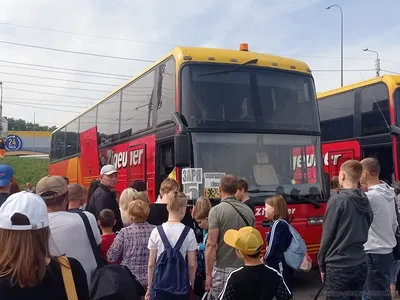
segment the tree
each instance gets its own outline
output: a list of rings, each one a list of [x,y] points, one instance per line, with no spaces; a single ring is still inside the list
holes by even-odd
[[[54,126],[50,127],[46,125],[42,125],[36,124],[34,126],[33,122],[26,122],[25,120],[21,119],[7,118],[8,122],[8,130],[19,131],[34,131],[32,130],[39,131],[53,131],[58,127]]]

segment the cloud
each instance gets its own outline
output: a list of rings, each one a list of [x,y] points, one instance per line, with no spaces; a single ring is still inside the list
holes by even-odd
[[[14,0],[4,2],[0,11],[0,22],[4,22],[130,40],[124,41],[18,27],[0,24],[0,40],[90,53],[155,60],[159,59],[175,45],[218,47],[238,49],[240,42],[248,42],[251,51],[289,56],[307,62],[313,70],[318,92],[340,86],[340,71],[322,72],[317,70],[340,70],[339,11],[326,11],[325,7],[333,3],[322,0],[294,1],[263,0],[219,1],[206,0],[190,2],[181,0],[161,1],[152,0],[146,1],[65,1],[43,0],[28,1]],[[35,111],[37,123],[62,125],[78,114],[67,111],[83,111],[97,101],[86,99],[79,99],[10,90],[10,88],[65,95],[102,99],[107,93],[93,90],[113,91],[115,87],[105,85],[122,85],[126,80],[111,79],[19,69],[14,67],[33,67],[0,62],[0,81],[4,81],[4,115],[32,120]],[[396,11],[400,10],[400,4],[392,0],[385,2],[386,9],[382,3],[368,3],[363,6],[348,2],[337,3],[343,6],[345,14],[345,69],[374,69],[374,54],[360,51],[366,47],[380,52],[382,70],[399,71],[400,64],[396,64],[400,46],[398,39],[400,28],[397,24]],[[150,63],[87,56],[0,44],[0,60],[135,76],[147,67]],[[48,77],[70,80],[95,82],[99,85],[9,75],[3,73]],[[359,72],[345,71],[345,84],[362,80]],[[27,106],[43,106],[38,103],[47,103],[50,108],[64,111],[53,111]],[[57,86],[61,87],[41,87],[6,82],[15,82]],[[367,78],[374,76],[374,71],[362,71],[362,77]],[[385,11],[385,17],[377,18],[377,11]],[[32,102],[38,104],[12,105],[10,104]],[[90,89],[94,91],[79,91],[74,88]],[[138,43],[133,41],[146,41],[151,43]]]

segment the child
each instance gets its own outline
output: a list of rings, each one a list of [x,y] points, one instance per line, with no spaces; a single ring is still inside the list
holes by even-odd
[[[194,288],[194,294],[198,296],[202,296],[205,291],[204,287],[205,275],[205,255],[204,257],[205,246],[207,242],[208,228],[209,227],[208,222],[208,216],[212,206],[208,198],[204,197],[197,198],[197,200],[193,209],[193,217],[195,221],[199,224],[199,226],[203,231],[203,239],[198,248],[197,255],[197,267],[195,283]]]
[[[150,236],[154,226],[146,222],[149,214],[149,205],[141,200],[135,200],[129,204],[128,213],[131,220],[131,225],[122,229],[116,237],[107,254],[108,261],[112,263],[117,261],[122,258],[121,264],[129,268],[146,290],[148,277],[147,272],[147,267],[149,255],[149,251],[147,247]]]
[[[184,232],[185,226],[181,222],[185,215],[187,210],[187,198],[185,194],[181,192],[171,191],[167,196],[168,221],[157,228],[154,228],[150,236],[148,247],[150,251],[148,267],[148,289],[146,295],[146,300],[150,299],[151,296],[155,294],[150,291],[155,287],[153,285],[152,287],[154,271],[156,268],[156,262],[165,250],[165,246],[160,233],[164,233],[171,247],[174,247]],[[198,246],[193,229],[189,229],[180,248],[180,252],[187,261],[188,269],[187,268],[190,286],[194,288],[194,283],[197,263],[196,260],[196,251]],[[178,279],[176,274],[171,274],[172,278]],[[189,299],[189,295],[187,295],[187,299]]]
[[[116,223],[115,215],[113,211],[109,209],[103,209],[100,213],[98,219],[98,225],[101,229],[102,233],[101,239],[102,237],[102,243],[101,241],[100,247],[101,253],[104,261],[108,263],[107,258],[107,253],[114,240],[116,235],[113,231],[113,227]]]
[[[267,250],[263,259],[264,263],[273,268],[283,275],[284,280],[291,292],[292,288],[292,284],[293,270],[286,263],[284,257],[284,253],[289,246],[292,240],[292,235],[286,222],[289,222],[289,217],[287,205],[285,199],[280,195],[267,198],[265,202],[265,216],[274,222],[267,237]]]
[[[260,299],[267,300],[276,298],[278,300],[288,300],[292,299],[292,295],[287,287],[283,278],[276,270],[265,265],[260,261],[259,256],[262,248],[263,242],[260,232],[251,226],[247,226],[237,230],[228,230],[224,236],[224,242],[230,246],[236,249],[236,253],[244,262],[244,267],[241,267],[231,272],[219,297],[220,300],[237,300]]]

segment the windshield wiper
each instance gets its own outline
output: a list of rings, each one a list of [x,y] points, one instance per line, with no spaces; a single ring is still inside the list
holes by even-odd
[[[251,194],[254,193],[274,193],[278,195],[282,195],[283,197],[296,198],[299,200],[307,202],[311,204],[316,208],[320,208],[322,207],[320,203],[316,201],[307,198],[307,197],[297,194],[290,194],[284,193],[274,190],[268,190],[252,189],[254,190],[250,190],[247,192]]]
[[[196,75],[196,77],[206,76],[213,75],[224,74],[236,71],[238,69],[241,67],[245,66],[249,64],[256,64],[258,61],[258,59],[253,59],[251,60],[246,62],[242,64],[235,66],[231,68],[223,69],[219,69],[219,70],[207,73],[201,74]]]

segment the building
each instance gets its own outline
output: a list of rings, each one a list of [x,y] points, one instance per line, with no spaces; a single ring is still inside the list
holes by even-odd
[[[6,150],[7,152],[26,151],[40,153],[49,154],[50,152],[51,132],[45,131],[8,131],[8,136],[5,143]]]

